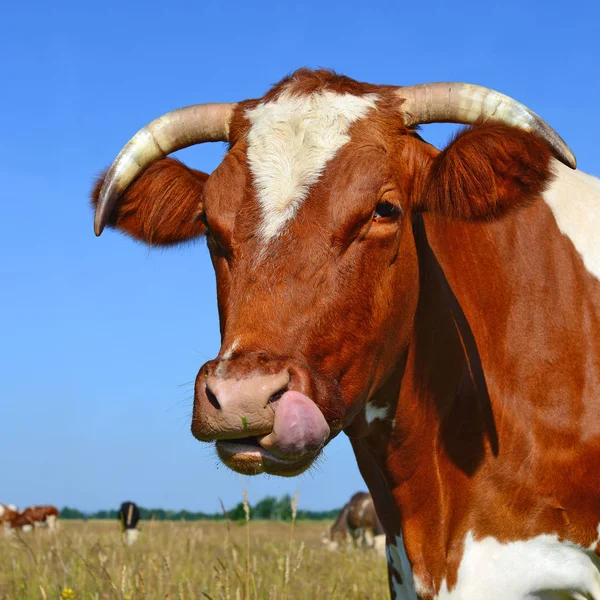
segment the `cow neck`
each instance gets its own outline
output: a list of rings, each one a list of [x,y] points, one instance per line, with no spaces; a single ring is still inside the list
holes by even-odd
[[[468,530],[503,541],[550,532],[567,535],[561,515],[542,511],[538,520],[531,516],[542,488],[529,471],[527,487],[521,484],[514,514],[502,516],[502,506],[511,505],[514,477],[536,449],[564,443],[566,450],[579,440],[563,438],[559,416],[571,423],[584,420],[584,401],[562,402],[558,413],[556,396],[550,401],[548,389],[559,384],[551,379],[566,359],[570,369],[561,374],[583,382],[600,381],[600,364],[591,369],[584,357],[574,357],[578,345],[556,337],[559,331],[575,340],[588,338],[590,331],[589,319],[581,319],[583,297],[598,298],[598,283],[589,277],[569,240],[562,236],[547,205],[541,201],[492,223],[443,222],[426,216],[414,218],[414,232],[419,262],[419,301],[406,360],[381,391],[396,406],[394,423],[383,436],[380,430],[366,439],[353,441],[358,463],[373,493],[388,539],[401,539],[412,567],[416,586],[422,590],[438,590],[443,580],[452,588]],[[582,523],[582,537],[573,541],[587,545],[594,538],[598,517],[590,510]],[[543,411],[555,410],[551,430],[545,429]],[[583,480],[571,482],[583,490],[590,487]],[[477,502],[486,493],[490,503]],[[582,287],[596,286],[591,294]]]

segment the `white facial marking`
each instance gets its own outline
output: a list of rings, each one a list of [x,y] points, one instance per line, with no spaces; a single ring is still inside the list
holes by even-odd
[[[238,346],[239,344],[239,338],[236,338],[229,348],[229,349],[225,351],[222,357],[222,360],[229,360]]]
[[[354,122],[364,117],[370,109],[374,109],[377,97],[374,93],[360,97],[349,94],[339,94],[326,90],[307,95],[292,95],[285,91],[273,102],[262,103],[245,113],[252,126],[247,136],[248,145],[247,158],[263,214],[260,235],[265,242],[279,235],[287,221],[292,218],[309,192],[310,186],[319,179],[328,161],[332,159],[340,148],[350,140],[348,130]]]
[[[367,496],[361,503],[359,510],[359,519],[362,524],[363,517],[367,507],[371,502],[371,498]]]
[[[557,535],[545,534],[526,540],[503,544],[494,538],[489,537],[476,541],[470,531],[466,536],[464,551],[459,568],[456,586],[449,590],[445,579],[435,600],[526,600],[575,599],[600,600],[600,559],[589,551],[569,542],[559,540]]]
[[[226,361],[231,359],[234,351],[238,348],[240,340],[239,338],[236,338],[229,348],[224,353],[215,371],[215,375],[220,378],[224,378],[227,372],[227,368]]]
[[[417,593],[414,584],[412,569],[405,549],[402,536],[396,536],[395,544],[387,544],[386,552],[387,560],[392,569],[392,587],[394,600],[418,600]],[[402,580],[400,583],[395,575],[395,571],[399,574]]]
[[[389,415],[389,406],[378,407],[374,406],[372,402],[367,402],[365,406],[365,419],[369,425],[374,421],[378,419],[382,420],[386,419]]]
[[[556,174],[555,180],[544,194],[544,199],[551,209],[561,232],[569,238],[585,264],[586,269],[600,280],[600,245],[598,241],[598,232],[600,232],[600,180],[577,170],[573,170],[553,159],[553,167]]]

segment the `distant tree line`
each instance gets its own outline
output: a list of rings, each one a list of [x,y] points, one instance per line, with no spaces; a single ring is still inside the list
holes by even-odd
[[[139,507],[141,519],[146,520],[154,519],[159,520],[183,520],[187,521],[210,520],[218,521],[227,518],[233,521],[245,520],[243,501],[226,511],[226,516],[223,511],[213,513],[195,512],[184,510],[177,511]],[[269,520],[290,521],[292,517],[292,498],[287,494],[278,499],[272,496],[267,496],[254,505],[250,505],[250,519]],[[118,520],[118,508],[110,510],[102,510],[95,512],[86,513],[72,507],[64,507],[59,515],[63,519],[103,519]],[[315,511],[298,509],[296,518],[300,520],[318,520],[335,519],[340,509],[334,509],[326,511]]]

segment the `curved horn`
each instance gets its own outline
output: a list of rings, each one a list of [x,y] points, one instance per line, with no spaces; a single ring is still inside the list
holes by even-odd
[[[111,166],[102,185],[95,213],[94,228],[96,236],[101,235],[109,216],[119,197],[140,173],[154,161],[180,149],[204,142],[229,141],[229,123],[236,104],[202,104],[185,107],[168,113],[156,119],[137,132],[123,148]]]
[[[398,88],[396,94],[404,100],[401,109],[405,116],[406,126],[438,122],[445,122],[465,124],[474,124],[484,121],[496,121],[535,133],[545,141],[559,160],[571,168],[576,169],[576,159],[572,151],[557,133],[543,120],[526,106],[503,94],[485,87],[463,83],[433,83]]]

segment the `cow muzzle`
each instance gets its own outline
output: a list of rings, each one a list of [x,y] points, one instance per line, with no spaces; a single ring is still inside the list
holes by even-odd
[[[215,441],[219,458],[232,470],[245,474],[267,473],[284,476],[294,476],[307,469],[330,438],[330,427],[318,406],[304,393],[290,388],[291,378],[290,373],[284,370],[274,374],[262,374],[255,372],[234,378],[231,373],[221,377],[218,366],[213,370],[209,368],[201,370],[196,385],[192,429],[193,436],[202,441]]]

